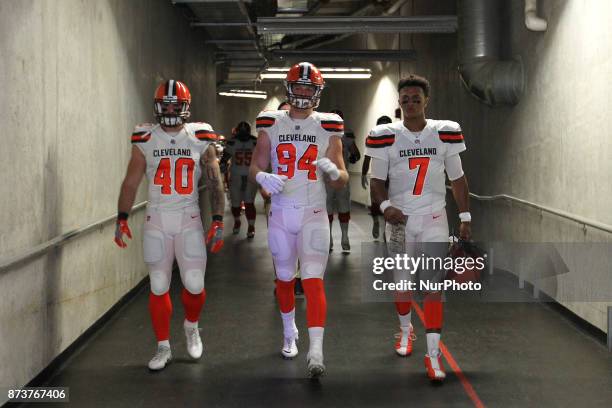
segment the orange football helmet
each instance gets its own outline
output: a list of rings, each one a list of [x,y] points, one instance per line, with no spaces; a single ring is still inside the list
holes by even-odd
[[[303,109],[316,108],[319,104],[322,91],[324,88],[325,82],[321,73],[317,67],[308,62],[301,62],[291,67],[286,76],[285,84],[287,91],[287,99],[290,105],[299,109]],[[313,87],[310,96],[303,93],[297,93],[295,87],[300,86]]]
[[[189,90],[183,82],[170,79],[160,84],[157,89],[154,96],[154,110],[157,121],[164,126],[173,127],[182,125],[190,115],[190,111],[191,95]],[[170,105],[174,108],[170,111]]]

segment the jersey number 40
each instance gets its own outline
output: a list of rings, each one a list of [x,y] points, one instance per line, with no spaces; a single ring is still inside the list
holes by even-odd
[[[193,193],[193,180],[194,160],[190,158],[180,158],[175,161],[174,184],[174,190],[180,195],[187,195]],[[156,171],[153,184],[161,186],[161,193],[164,195],[168,195],[172,194],[172,188],[171,165],[169,158],[162,158]],[[186,167],[186,173],[187,181],[186,186],[183,182],[183,171]]]
[[[295,145],[288,143],[282,143],[277,146],[276,150],[279,166],[277,169],[277,174],[287,176],[289,180],[295,176],[296,164],[297,154]],[[308,180],[317,180],[316,169],[316,165],[312,163],[317,160],[318,150],[318,146],[315,144],[310,144],[299,160],[297,160],[297,169],[300,170],[308,171]]]

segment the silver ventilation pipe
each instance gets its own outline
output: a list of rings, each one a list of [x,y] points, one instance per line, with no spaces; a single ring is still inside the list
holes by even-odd
[[[461,79],[469,92],[482,102],[490,106],[505,105],[517,105],[522,94],[524,85],[523,68],[521,60],[511,61],[501,61],[501,25],[505,23],[501,19],[501,0],[459,0],[459,71]]]

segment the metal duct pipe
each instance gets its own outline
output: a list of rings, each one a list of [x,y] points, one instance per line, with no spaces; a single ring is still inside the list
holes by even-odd
[[[525,24],[528,29],[532,31],[546,31],[547,27],[547,21],[537,16],[537,0],[525,0]]]
[[[459,0],[459,56],[460,60],[459,69],[460,76],[468,91],[482,102],[491,106],[506,104],[513,105],[517,104],[523,92],[524,82],[522,61],[501,61],[501,47],[500,28],[502,24],[501,15],[501,0]]]

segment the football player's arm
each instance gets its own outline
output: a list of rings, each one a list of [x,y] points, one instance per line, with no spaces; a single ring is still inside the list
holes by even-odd
[[[339,176],[336,180],[330,179],[329,184],[332,188],[336,189],[340,189],[346,185],[348,181],[349,177],[344,162],[342,152],[342,142],[340,137],[336,136],[332,136],[329,140],[329,145],[326,153],[326,157],[336,166],[339,172]]]
[[[385,186],[386,180],[388,176],[389,163],[385,160],[373,156],[372,161],[371,194],[371,200],[373,205],[381,206],[381,211],[386,221],[392,224],[405,223],[407,218],[400,209],[393,207],[389,201],[388,192]]]
[[[355,143],[353,142],[349,147],[350,155],[350,159],[351,163],[355,163],[360,160],[361,156],[360,152]]]
[[[229,154],[225,149],[220,160],[220,168],[222,173],[226,173],[228,170],[228,163],[231,158],[231,154]]]
[[[455,154],[445,159],[445,168],[448,176],[451,182],[451,188],[459,213],[469,213],[469,189],[467,179],[463,171],[459,154]],[[471,237],[471,221],[467,221],[461,222],[459,231],[460,235],[460,238],[467,240]]]
[[[253,157],[251,160],[251,165],[249,168],[249,177],[253,183],[257,182],[256,178],[258,173],[261,171],[267,171],[270,167],[270,139],[267,133],[261,130],[257,134],[257,143],[255,146],[255,150],[253,150]]]
[[[270,147],[271,145],[269,136],[265,131],[261,130],[258,133],[257,142],[254,149],[250,167],[249,170],[249,177],[252,182],[257,182],[256,177],[260,171],[267,172],[270,167]]]
[[[267,132],[260,130],[258,133],[258,141],[254,150],[249,171],[249,178],[263,188],[268,194],[277,194],[282,192],[286,181],[289,178],[285,175],[278,175],[268,171],[270,171],[270,156],[271,142]]]
[[[135,146],[132,146],[132,151],[130,160],[128,164],[126,175],[122,183],[118,203],[118,213],[129,214],[130,211],[134,203],[137,191],[146,169],[146,160],[140,149]]]
[[[210,200],[211,210],[213,218],[223,217],[225,202],[225,198],[223,184],[215,147],[211,143],[205,151],[202,158],[205,170],[205,184],[210,192]]]
[[[138,188],[146,169],[146,159],[138,147],[132,146],[132,154],[128,166],[126,174],[121,187],[118,203],[118,213],[117,217],[114,242],[121,248],[126,248],[127,245],[124,239],[124,235],[131,239],[132,235],[128,225],[128,220],[129,213],[133,205]]]
[[[362,189],[366,189],[368,185],[368,179],[367,175],[369,170],[371,157],[365,154],[364,159],[362,165],[362,172],[361,179]]]

